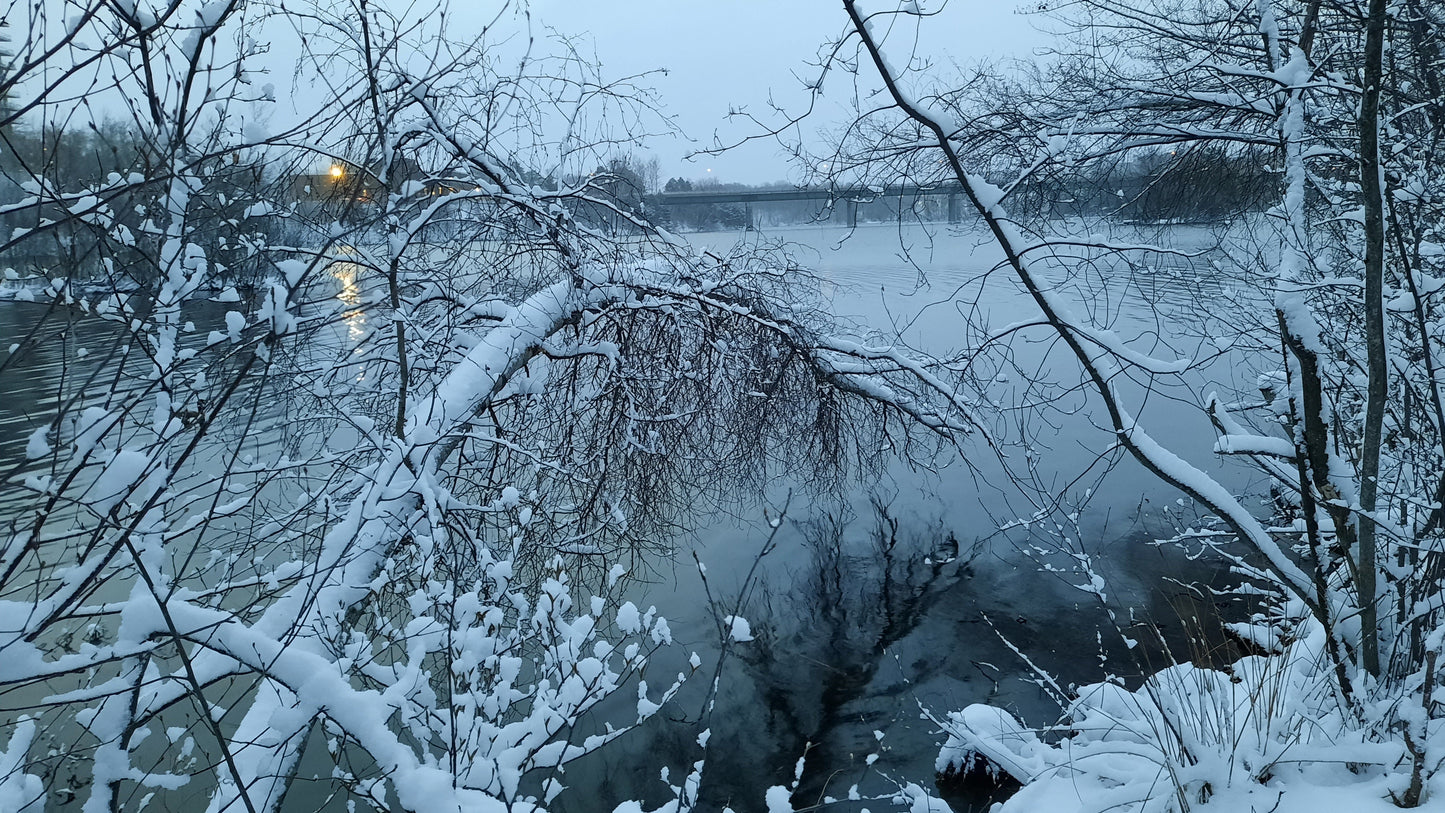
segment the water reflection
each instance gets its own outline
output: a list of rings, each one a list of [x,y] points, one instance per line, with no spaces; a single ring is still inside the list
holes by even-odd
[[[341,286],[335,297],[343,304],[342,322],[347,326],[347,340],[353,344],[358,343],[366,336],[366,314],[362,306],[362,290],[358,281],[363,269],[358,263],[349,261],[339,261],[331,264],[328,271]],[[364,368],[357,381],[364,380]]]
[[[1034,726],[1056,722],[1063,709],[1026,664],[1024,656],[1067,688],[1113,675],[1129,687],[1177,659],[1223,665],[1244,653],[1224,636],[1224,624],[1244,618],[1258,607],[1228,593],[1238,581],[1224,561],[1191,559],[1180,551],[1146,544],[1154,536],[1136,529],[1112,536],[1096,550],[1111,593],[1109,606],[1075,587],[1077,573],[1046,574],[1017,554],[1007,557],[960,540],[943,524],[920,522],[916,505],[900,498],[895,506],[872,502],[872,513],[850,520],[827,514],[802,525],[795,544],[807,547],[807,560],[791,573],[772,572],[762,605],[751,610],[755,640],[734,652],[744,667],[725,677],[732,685],[724,701],[730,730],[716,734],[704,783],[704,802],[748,812],[766,810],[760,799],[766,786],[791,785],[799,758],[803,772],[791,799],[797,810],[814,809],[828,798],[847,800],[854,785],[864,798],[896,792],[894,779],[928,784],[940,739],[937,725],[925,716],[981,702],[1007,709]],[[1009,789],[944,781],[933,791],[957,811],[985,811]],[[880,807],[879,803],[841,801],[824,808],[849,813]]]
[[[774,765],[788,766],[803,754],[803,771],[792,801],[799,809],[818,805],[826,796],[845,797],[853,784],[869,785],[870,754],[893,747],[885,735],[903,716],[916,717],[917,709],[908,700],[911,681],[928,678],[939,662],[923,658],[904,666],[888,656],[893,647],[915,631],[940,595],[957,586],[967,571],[954,533],[940,527],[903,529],[887,504],[872,502],[874,528],[864,541],[851,541],[846,519],[834,514],[813,520],[804,529],[803,538],[812,560],[791,585],[774,585],[755,645],[741,652],[767,713],[769,730],[780,733]],[[784,784],[792,777],[780,776],[774,780]]]

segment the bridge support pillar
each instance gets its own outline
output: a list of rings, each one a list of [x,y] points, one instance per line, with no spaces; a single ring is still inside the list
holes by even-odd
[[[848,226],[851,228],[856,228],[857,224],[858,201],[851,199],[847,201],[847,212]]]
[[[961,209],[959,195],[955,193],[948,195],[947,199],[948,213],[948,223],[953,224],[961,223]]]
[[[753,231],[756,227],[756,223],[754,217],[753,201],[745,201],[745,231]]]

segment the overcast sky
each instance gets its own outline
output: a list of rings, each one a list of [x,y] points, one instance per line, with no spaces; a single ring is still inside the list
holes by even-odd
[[[745,110],[763,118],[778,119],[769,109],[770,97],[790,112],[801,112],[807,100],[803,82],[816,79],[819,49],[847,29],[847,16],[839,0],[526,0],[534,28],[547,25],[561,33],[590,39],[605,79],[663,70],[647,80],[688,138],[656,138],[637,151],[659,157],[661,177],[716,178],[725,182],[759,183],[799,178],[774,141],[756,141],[720,156],[686,156],[719,143],[732,144],[761,131],[758,125],[727,117],[729,110]],[[920,50],[936,61],[953,60],[965,64],[1002,56],[1027,57],[1048,41],[1032,27],[1037,18],[1018,13],[1019,0],[918,0],[924,11],[939,13],[923,22]],[[299,46],[295,32],[283,24],[270,30],[272,52],[259,62],[269,66],[268,82],[291,100],[276,111],[276,127],[292,116],[310,114],[309,94],[291,82]],[[497,3],[474,0],[452,0],[445,33],[462,42],[476,35],[484,23],[496,21]],[[821,130],[848,118],[845,106],[853,90],[846,76],[834,75],[825,86],[824,100],[808,125]],[[104,115],[120,115],[122,100],[107,101],[103,94],[87,94],[83,86],[73,99],[84,97]],[[904,63],[909,37],[899,36],[888,43],[896,64]],[[398,0],[411,14],[426,15],[421,5]],[[890,8],[898,0],[870,0],[870,8]],[[51,113],[64,121],[71,113],[62,109]],[[503,13],[503,28],[518,18]]]
[[[805,97],[798,77],[814,74],[807,62],[815,59],[821,44],[843,32],[848,18],[836,0],[529,0],[534,19],[567,34],[590,34],[606,74],[616,76],[662,68],[669,72],[652,80],[667,107],[695,143],[670,139],[648,145],[661,161],[661,176],[705,177],[710,173],[722,181],[757,183],[787,178],[789,165],[773,143],[755,143],[728,155],[684,161],[685,154],[712,144],[715,135],[724,142],[734,141],[753,130],[725,119],[729,109],[743,107],[760,114],[766,112],[769,94],[795,109]],[[926,51],[967,63],[995,56],[1026,56],[1045,41],[1032,27],[1029,18],[1016,12],[1017,0],[933,0],[921,4],[926,11],[943,6],[943,14],[926,22]],[[842,116],[839,108],[823,111],[825,118]],[[831,92],[842,98],[847,89],[839,85]]]

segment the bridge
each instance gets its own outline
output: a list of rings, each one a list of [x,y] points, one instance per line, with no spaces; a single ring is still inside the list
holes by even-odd
[[[963,188],[956,184],[928,187],[909,185],[893,185],[882,187],[810,188],[717,191],[710,190],[696,191],[664,192],[650,196],[650,203],[666,206],[735,203],[744,203],[747,221],[750,226],[755,224],[752,205],[756,203],[791,201],[820,201],[831,206],[839,201],[846,202],[849,226],[857,226],[857,210],[860,203],[867,203],[884,198],[916,198],[928,196],[947,196],[948,222],[957,224],[962,218]]]

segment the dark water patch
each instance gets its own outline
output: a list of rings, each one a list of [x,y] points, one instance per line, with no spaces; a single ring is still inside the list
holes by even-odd
[[[874,528],[865,543],[850,550],[843,521],[833,515],[813,520],[803,532],[812,557],[811,566],[796,578],[787,593],[771,592],[756,646],[747,649],[743,657],[779,736],[774,745],[778,767],[793,767],[791,757],[804,760],[792,799],[796,807],[818,804],[826,796],[846,796],[851,785],[866,778],[869,757],[884,747],[878,735],[898,722],[897,712],[907,706],[910,681],[932,670],[929,658],[920,658],[900,669],[888,656],[893,647],[916,630],[937,600],[947,591],[957,588],[966,573],[955,535],[942,528],[900,530],[901,522],[885,505],[874,503]],[[773,784],[790,784],[794,777],[781,770],[773,776]]]
[[[1174,548],[1153,546],[1142,531],[1113,540],[1101,550],[1095,570],[1105,575],[1107,601],[1066,584],[1067,574],[1041,573],[1032,561],[993,556],[958,559],[944,555],[957,544],[944,529],[902,526],[883,509],[866,544],[851,540],[835,519],[816,522],[804,532],[813,558],[785,589],[773,589],[753,620],[759,641],[742,655],[762,718],[752,742],[766,751],[763,770],[710,778],[709,789],[741,812],[770,785],[791,785],[799,758],[803,768],[791,801],[800,808],[847,797],[855,784],[863,796],[886,794],[898,786],[891,780],[922,781],[931,775],[942,736],[932,718],[975,702],[1007,709],[1031,725],[1053,725],[1075,687],[1112,677],[1133,688],[1162,667],[1185,660],[1222,667],[1247,652],[1222,631],[1225,622],[1244,620],[1256,604],[1227,594],[1236,581],[1224,559],[1192,557]],[[1009,789],[980,777],[943,777],[935,791],[959,811],[983,811]],[[832,810],[857,810],[876,803],[839,802]]]

